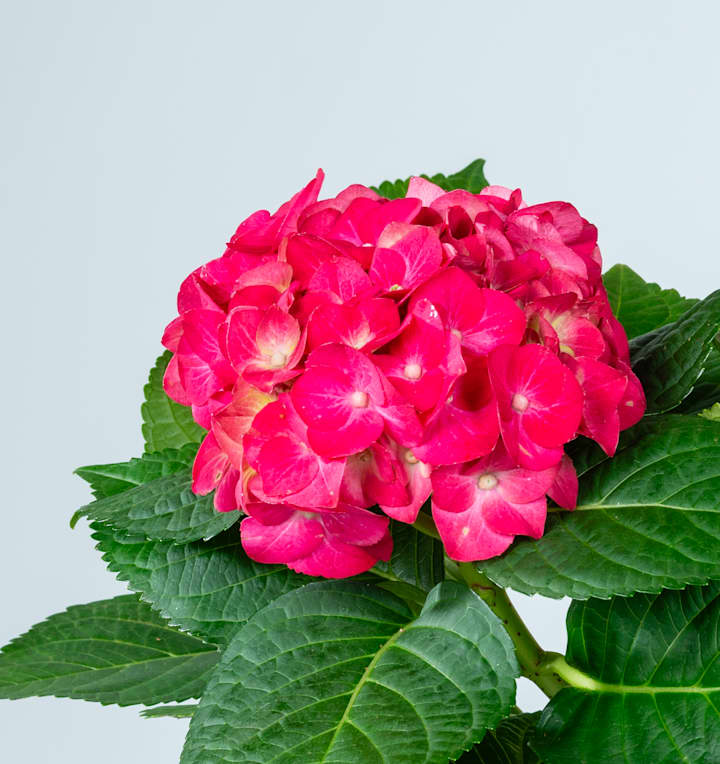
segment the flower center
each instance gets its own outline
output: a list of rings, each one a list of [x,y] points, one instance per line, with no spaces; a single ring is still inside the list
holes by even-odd
[[[415,380],[419,379],[422,375],[422,370],[421,366],[417,363],[408,363],[405,367],[403,371],[404,376],[411,380]]]
[[[513,396],[512,403],[512,407],[516,412],[521,413],[527,409],[529,405],[529,401],[527,397],[522,394],[518,393]]]
[[[498,481],[495,475],[488,473],[481,475],[478,479],[478,485],[481,490],[492,490],[497,485]]]
[[[463,336],[461,331],[456,328],[452,328],[454,329],[451,329],[451,334],[455,336],[458,340],[462,341]]]
[[[407,450],[405,454],[405,461],[409,464],[417,464],[419,460],[415,456],[410,450]]]
[[[282,351],[276,350],[271,356],[269,360],[269,364],[271,368],[275,369],[283,367],[287,362],[287,357]]]
[[[369,400],[367,393],[363,391],[356,391],[351,394],[350,398],[350,402],[353,407],[358,408],[367,408]]]

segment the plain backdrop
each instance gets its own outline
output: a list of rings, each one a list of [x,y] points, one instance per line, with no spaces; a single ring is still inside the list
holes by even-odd
[[[104,567],[83,523],[71,532],[67,519],[90,495],[71,469],[84,464],[124,460],[141,452],[139,405],[148,369],[158,353],[162,328],[174,316],[177,285],[190,270],[219,254],[238,222],[257,208],[275,208],[323,166],[329,195],[354,182],[373,183],[418,172],[454,171],[483,155],[491,182],[522,188],[529,203],[566,198],[599,227],[605,263],[626,262],[648,279],[698,297],[718,286],[716,180],[720,174],[718,90],[718,4],[711,2],[419,2],[240,2],[3,0],[0,4],[0,250],[2,254],[2,526],[0,559],[1,643],[65,606],[113,596],[126,590]],[[0,703],[0,737],[4,762],[176,763],[187,724],[179,720],[140,720],[138,710],[47,698]],[[520,608],[546,648],[563,649],[565,603],[517,596]],[[543,706],[540,692],[525,681],[519,691],[519,706],[529,710]]]

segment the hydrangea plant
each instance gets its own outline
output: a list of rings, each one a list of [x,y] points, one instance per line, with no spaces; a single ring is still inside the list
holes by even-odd
[[[144,704],[144,716],[192,717],[181,764],[229,763],[440,764],[447,762],[720,762],[720,451],[720,291],[699,302],[645,282],[625,265],[603,273],[596,228],[566,201],[527,205],[520,191],[487,184],[479,159],[459,173],[347,188],[333,198],[320,199],[322,171],[273,214],[259,210],[240,224],[222,255],[197,268],[179,287],[178,313],[163,333],[164,352],[150,373],[142,411],[145,454],[128,462],[79,468],[96,498],[72,517],[88,519],[103,560],[135,593],[67,609],[16,639],[0,653],[0,694],[6,698],[53,695],[124,705]],[[513,607],[505,589],[571,599],[566,656],[542,650]],[[514,704],[517,677],[532,679],[550,699],[542,713],[524,713]]]

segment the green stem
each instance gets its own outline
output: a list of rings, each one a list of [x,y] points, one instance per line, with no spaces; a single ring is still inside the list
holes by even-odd
[[[514,644],[517,658],[523,675],[535,683],[548,697],[552,697],[567,684],[553,671],[547,670],[547,660],[548,654],[543,651],[513,606],[506,592],[477,570],[472,563],[459,563],[458,568],[465,582],[491,609],[503,623]]]
[[[457,563],[446,558],[445,566],[448,577],[465,583],[484,601],[501,621],[513,642],[517,658],[523,675],[531,680],[550,698],[569,684],[574,684],[571,672],[565,672],[564,667],[571,669],[560,654],[543,651],[514,607],[505,590],[495,584],[488,578],[477,570],[473,563]],[[431,517],[421,512],[413,526],[419,531],[435,538],[439,538],[439,534]]]

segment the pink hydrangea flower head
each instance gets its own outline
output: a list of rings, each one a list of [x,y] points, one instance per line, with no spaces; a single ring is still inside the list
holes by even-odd
[[[284,564],[310,575],[341,577],[363,572],[391,553],[389,519],[412,524],[425,501],[432,500],[432,512],[448,553],[456,560],[484,559],[503,552],[517,535],[540,536],[544,527],[547,496],[564,509],[576,507],[579,480],[564,446],[578,434],[593,438],[609,455],[616,451],[620,431],[636,423],[646,410],[642,387],[631,370],[627,336],[612,312],[603,284],[596,229],[566,202],[552,202],[527,207],[520,191],[493,185],[476,194],[462,189],[447,191],[424,178],[411,178],[405,199],[386,200],[367,187],[353,184],[332,198],[319,199],[322,171],[275,212],[257,211],[238,226],[224,253],[192,272],[179,287],[177,317],[166,328],[162,343],[172,354],[163,382],[170,398],[191,408],[194,419],[207,431],[193,466],[193,491],[213,495],[219,512],[240,508],[246,515],[241,530],[244,548],[255,561]]]

